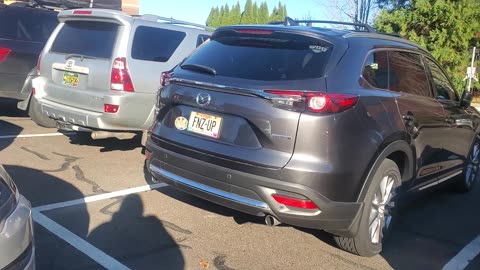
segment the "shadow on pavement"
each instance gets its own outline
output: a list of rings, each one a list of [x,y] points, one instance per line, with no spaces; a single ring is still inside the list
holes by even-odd
[[[75,145],[82,145],[96,147],[100,148],[99,152],[125,151],[130,151],[142,147],[141,142],[141,135],[136,135],[131,139],[123,139],[123,140],[115,138],[100,139],[94,140],[90,137],[90,133],[84,132],[77,132],[72,134],[68,133],[69,138],[71,143]]]
[[[4,165],[5,168],[15,182],[21,194],[27,198],[31,203],[32,207],[81,198],[84,196],[76,187],[58,178],[38,170],[19,166],[9,165]],[[36,253],[36,265],[38,270],[73,269],[77,269],[81,268],[86,269],[96,263],[43,227],[35,223],[34,226],[34,233]],[[82,235],[87,235],[90,219],[85,205],[79,205],[69,209],[70,210],[74,209],[75,213],[74,218],[68,222],[74,223]]]
[[[160,220],[154,216],[144,216],[144,206],[141,197],[136,194],[132,194],[125,197],[122,202],[119,211],[113,214],[112,220],[99,226],[88,235],[87,240],[96,247],[133,269],[184,269],[184,258],[177,243],[167,231]]]
[[[0,116],[13,117],[29,117],[27,112],[22,110],[17,109],[17,104],[20,100],[4,98],[0,98]]]
[[[480,205],[480,186],[478,186],[468,194],[461,194],[451,191],[449,186],[445,186],[435,192],[419,198],[409,203],[402,211],[399,222],[395,226],[391,236],[380,255],[395,269],[440,269],[464,247],[480,234],[480,216],[473,213],[478,213],[478,205]]]
[[[14,124],[1,120],[0,121],[0,136],[13,136],[11,137],[5,138],[1,138],[0,141],[0,151],[6,148],[11,144],[12,144],[15,139],[15,135],[16,136],[22,132],[23,128]]]

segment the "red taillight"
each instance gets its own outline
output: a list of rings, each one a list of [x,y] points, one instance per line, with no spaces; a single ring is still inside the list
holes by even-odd
[[[148,160],[151,158],[152,154],[149,150],[145,150],[145,158]]]
[[[5,60],[10,53],[11,51],[11,49],[7,48],[0,47],[0,63]]]
[[[336,113],[344,111],[349,109],[353,107],[356,103],[358,99],[358,96],[347,94],[333,94],[313,92],[292,91],[274,90],[266,90],[265,92],[283,97],[304,98],[306,107],[310,112],[319,113]],[[287,104],[284,100],[282,104]],[[298,104],[298,100],[296,103]],[[290,103],[294,104],[293,102]]]
[[[272,197],[279,203],[284,205],[298,208],[309,209],[318,209],[318,208],[313,202],[309,200],[305,200],[294,198],[283,196],[276,194],[272,194]]]
[[[119,57],[114,60],[111,73],[111,89],[114,90],[121,91],[134,92],[134,88],[133,85],[128,69],[125,57]]]
[[[238,29],[240,30],[235,30],[236,32],[246,34],[252,34],[265,35],[269,35],[273,33],[274,32],[270,30],[252,29]]]
[[[171,72],[162,72],[161,75],[160,81],[161,87],[164,87],[169,84],[169,81],[171,77]]]
[[[105,104],[104,105],[104,112],[107,113],[117,113],[119,109],[119,105]]]
[[[32,95],[35,96],[36,94],[36,89],[32,87]]]
[[[92,11],[90,10],[74,10],[73,13],[75,15],[91,15],[92,13]]]

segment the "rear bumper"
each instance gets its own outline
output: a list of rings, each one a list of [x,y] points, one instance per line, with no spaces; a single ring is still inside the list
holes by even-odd
[[[7,219],[4,227],[0,233],[0,246],[2,247],[2,251],[0,254],[0,269],[4,270],[23,269],[35,269],[35,262],[34,264],[35,252],[33,238],[33,227],[30,204],[22,195],[17,206],[17,207]]]
[[[94,130],[109,130],[126,131],[145,130],[149,128],[153,122],[154,114],[154,110],[155,96],[150,94],[135,93],[135,99],[128,99],[134,95],[127,95],[122,97],[116,96],[114,101],[109,101],[105,96],[105,103],[119,105],[119,111],[116,113],[107,113],[92,111],[65,105],[42,98],[38,99],[40,105],[44,114],[53,119],[72,125]]]
[[[281,222],[295,226],[325,230],[340,235],[350,236],[356,234],[356,222],[363,206],[361,203],[335,202],[328,199],[319,192],[305,186],[251,174],[226,168],[178,154],[155,145],[149,139],[146,149],[152,153],[151,157],[147,162],[147,167],[155,179],[162,181],[181,190],[196,196],[233,209],[256,216],[264,216],[268,214],[275,216]],[[304,211],[290,208],[276,202],[272,197],[272,193],[282,193],[293,194],[308,198],[318,206],[318,211]]]

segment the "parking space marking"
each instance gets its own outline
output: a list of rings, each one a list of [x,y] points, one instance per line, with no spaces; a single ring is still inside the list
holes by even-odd
[[[47,211],[76,205],[81,204],[92,202],[99,201],[116,197],[125,196],[130,194],[143,192],[168,186],[166,183],[159,183],[151,185],[146,185],[113,192],[96,195],[91,196],[64,202],[56,203],[37,207],[33,208],[35,210],[39,212]]]
[[[480,235],[472,241],[466,246],[453,258],[443,267],[443,270],[456,270],[465,269],[472,260],[479,254],[480,254]]]
[[[50,219],[36,210],[32,210],[33,220],[40,225],[58,237],[62,239],[75,248],[86,255],[99,264],[107,269],[130,270],[130,269],[121,263],[89,243],[68,230],[59,224]]]
[[[35,134],[27,134],[21,135],[23,134],[17,135],[8,135],[0,136],[0,139],[8,139],[23,138],[42,137],[46,137],[59,136],[68,135],[72,135],[75,133],[71,132],[67,132],[65,133],[53,133]]]

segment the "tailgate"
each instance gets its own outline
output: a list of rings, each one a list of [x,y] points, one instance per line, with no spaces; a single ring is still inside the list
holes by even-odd
[[[88,21],[71,19],[60,24],[58,32],[47,51],[41,57],[41,76],[47,78],[47,83],[45,89],[46,99],[63,104],[92,111],[103,112],[103,96],[110,91],[110,85],[112,65],[112,58],[115,53],[116,45],[120,35],[130,29],[114,21],[100,21],[96,20]]]

